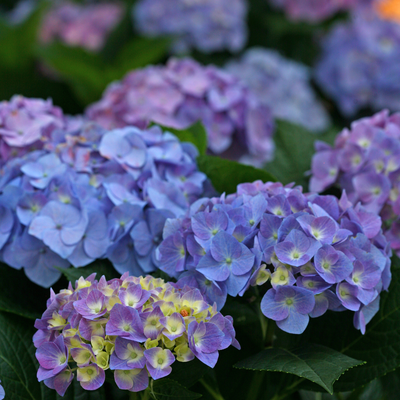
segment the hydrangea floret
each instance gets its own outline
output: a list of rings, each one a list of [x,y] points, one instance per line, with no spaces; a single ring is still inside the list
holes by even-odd
[[[51,8],[48,13],[44,16],[40,30],[40,34],[39,38],[42,43],[47,44],[58,40],[68,46],[78,46],[90,51],[98,51],[102,49],[109,34],[117,25],[122,20],[124,8],[121,3],[117,2],[81,5],[67,1],[61,1]]]
[[[371,0],[296,0],[270,0],[271,4],[279,8],[284,10],[285,14],[293,21],[306,21],[312,23],[317,23],[325,20],[331,17],[338,12],[351,10],[359,5],[365,4],[369,4]]]
[[[241,79],[252,91],[257,97],[261,103],[269,107],[274,117],[290,121],[303,126],[312,131],[319,132],[326,130],[330,124],[329,115],[317,97],[311,85],[311,74],[306,66],[282,56],[276,51],[262,48],[252,48],[247,50],[239,61],[233,61],[227,64],[227,70]]]
[[[187,52],[193,48],[209,53],[215,51],[228,50],[236,52],[243,48],[247,39],[247,27],[246,23],[247,5],[246,0],[199,0],[195,1],[173,0],[166,2],[162,0],[139,0],[133,8],[133,16],[135,26],[141,34],[152,37],[163,37],[167,35],[174,38],[173,49],[175,53]]]
[[[349,21],[339,23],[330,31],[322,43],[322,54],[315,68],[316,81],[326,94],[334,100],[343,114],[347,116],[355,115],[359,110],[369,107],[377,111],[387,107],[393,111],[400,109],[400,70],[396,67],[399,63],[400,57],[400,23],[384,18],[372,8],[362,8],[354,11],[353,18]]]
[[[195,160],[198,153],[195,147],[188,143],[182,143],[173,135],[155,126],[145,131],[132,127],[107,131],[93,123],[75,121],[77,129],[69,131],[55,130],[45,149],[34,151],[24,156],[11,159],[2,167],[0,179],[0,258],[7,264],[18,269],[23,268],[29,279],[45,287],[51,286],[60,276],[59,268],[66,268],[71,264],[76,267],[84,266],[100,258],[107,258],[121,274],[128,271],[137,276],[155,270],[158,262],[155,256],[156,247],[161,240],[164,223],[167,218],[184,215],[191,203],[204,195],[206,176],[198,171]]]
[[[86,114],[89,119],[97,122],[107,129],[132,125],[144,128],[152,121],[163,126],[179,129],[184,129],[200,120],[206,128],[209,148],[213,153],[237,159],[241,157],[250,158],[253,163],[261,164],[271,159],[273,154],[273,121],[270,110],[258,100],[238,78],[223,70],[211,65],[205,67],[190,58],[180,59],[171,58],[166,66],[151,66],[130,72],[119,82],[112,83],[106,90],[101,100],[88,107]]]
[[[346,191],[349,200],[354,204],[361,203],[366,210],[379,214],[383,221],[384,232],[393,249],[400,255],[400,179],[400,113],[390,114],[386,109],[370,117],[361,119],[352,123],[350,129],[345,129],[337,136],[333,147],[323,142],[316,142],[316,152],[313,156],[310,185],[310,190],[320,192],[332,186],[336,186]]]
[[[239,349],[231,317],[223,315],[217,311],[217,306],[208,304],[198,289],[187,286],[179,288],[175,285],[150,276],[133,277],[126,273],[118,279],[106,280],[103,275],[98,282],[93,274],[84,280],[83,276],[75,282],[75,287],[70,283],[68,289],[62,290],[56,295],[52,289],[50,298],[47,302],[47,308],[40,319],[35,321],[36,332],[33,338],[36,349],[36,357],[40,364],[37,376],[39,381],[44,381],[45,385],[56,390],[59,395],[63,396],[76,374],[77,379],[84,390],[95,390],[102,386],[105,380],[105,370],[113,371],[116,384],[121,389],[136,392],[145,390],[149,384],[149,376],[153,381],[167,376],[172,372],[174,362],[188,362],[196,358],[208,366],[213,368],[218,361],[219,351],[225,349],[231,345]]]
[[[344,192],[340,200],[333,196],[321,196],[315,193],[303,194],[301,187],[286,186],[276,183],[256,181],[239,185],[235,194],[208,199],[201,199],[192,205],[189,214],[183,218],[167,220],[164,230],[164,239],[158,250],[162,270],[178,279],[178,285],[190,285],[198,288],[208,301],[215,301],[221,310],[228,296],[241,296],[252,286],[260,286],[265,293],[261,301],[261,310],[265,316],[276,321],[278,326],[286,332],[300,334],[306,329],[309,319],[321,316],[328,310],[338,311],[349,310],[354,311],[354,326],[363,333],[367,324],[379,308],[379,295],[382,290],[387,290],[391,280],[390,263],[391,249],[381,231],[381,220],[379,216],[366,210],[360,204],[353,206]]]

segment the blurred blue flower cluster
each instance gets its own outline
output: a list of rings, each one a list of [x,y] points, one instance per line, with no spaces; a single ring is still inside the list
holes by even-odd
[[[361,109],[370,107],[376,111],[386,107],[392,110],[398,110],[400,106],[400,70],[398,66],[400,62],[400,24],[380,17],[372,8],[358,8],[351,21],[339,23],[325,38],[320,59],[316,67],[316,78],[318,83],[327,94],[334,99],[342,112],[348,116],[354,115]]]
[[[312,131],[319,132],[327,129],[330,124],[330,118],[327,112],[319,101],[311,85],[311,73],[306,66],[281,56],[278,51],[260,48],[253,48],[246,51],[239,61],[233,61],[227,64],[227,70],[241,79],[257,97],[259,101],[270,109],[274,117],[287,120],[305,127]]]
[[[193,145],[179,142],[175,136],[155,126],[146,131],[133,127],[107,131],[95,124],[81,119],[70,119],[67,129],[54,128],[43,148],[12,159],[2,166],[0,181],[0,244],[2,261],[15,268],[24,268],[26,275],[33,281],[43,286],[50,286],[60,277],[60,271],[56,268],[66,268],[71,264],[76,267],[84,266],[99,258],[108,258],[120,273],[128,271],[136,275],[153,271],[157,263],[154,253],[161,236],[166,218],[183,215],[191,203],[203,195],[206,176],[198,171],[195,161],[198,152]],[[27,133],[23,121],[14,127],[21,137],[32,138]],[[48,117],[39,115],[29,126],[41,126]],[[31,107],[35,107],[38,103],[32,102]]]
[[[246,17],[247,11],[247,2],[243,0],[198,0],[194,1],[180,0],[171,0],[167,2],[160,0],[141,0],[134,6],[133,15],[135,24],[139,32],[150,37],[170,35],[174,38],[173,49],[176,53],[188,52],[192,47],[204,52],[211,52],[227,49],[234,52],[242,49],[246,43],[247,35]]]
[[[183,218],[167,220],[164,230],[164,239],[159,248],[160,268],[170,275],[178,278],[178,284],[198,287],[208,300],[217,302],[219,309],[224,305],[227,294],[231,296],[243,295],[250,286],[263,285],[268,288],[261,302],[261,310],[267,317],[277,321],[277,325],[286,332],[298,334],[305,330],[310,317],[319,317],[328,310],[341,311],[346,309],[354,311],[354,326],[364,333],[366,325],[379,308],[379,293],[388,288],[391,279],[390,262],[391,249],[381,231],[381,221],[379,216],[369,212],[359,205],[353,207],[344,192],[340,200],[332,196],[320,196],[316,194],[303,194],[300,187],[283,186],[279,183],[265,183],[257,182],[238,185],[237,193],[219,198],[200,199],[191,206],[189,215]]]

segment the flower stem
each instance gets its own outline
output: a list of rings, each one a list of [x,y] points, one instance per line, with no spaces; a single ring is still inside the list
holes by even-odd
[[[213,389],[210,385],[206,383],[204,379],[200,379],[199,381],[209,393],[215,400],[224,400],[223,396],[218,392]]]

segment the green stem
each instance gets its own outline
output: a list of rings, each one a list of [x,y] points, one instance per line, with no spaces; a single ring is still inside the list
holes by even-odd
[[[250,388],[246,398],[246,400],[253,400],[257,398],[258,396],[259,391],[264,378],[265,378],[265,374],[264,371],[255,371],[250,385],[249,386]]]
[[[144,390],[146,391],[140,392],[130,392],[129,396],[129,400],[148,400],[150,399],[149,394],[150,393],[148,389]]]
[[[211,386],[206,383],[204,379],[200,379],[199,381],[209,393],[215,400],[224,400],[223,396],[218,392],[214,390]]]
[[[340,393],[337,393],[335,394],[338,399],[339,400],[344,400],[344,395],[343,397],[342,393],[338,392]]]
[[[321,392],[317,392],[316,394],[315,392],[315,400],[322,400],[322,394]]]

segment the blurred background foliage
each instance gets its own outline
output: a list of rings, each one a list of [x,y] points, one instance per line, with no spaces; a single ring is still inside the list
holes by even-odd
[[[0,74],[2,83],[0,89],[0,99],[8,99],[15,94],[21,94],[28,97],[52,98],[55,104],[59,106],[67,113],[74,114],[81,113],[87,105],[99,99],[106,86],[114,80],[119,80],[130,70],[164,62],[168,59],[171,40],[167,38],[144,38],[136,33],[130,10],[136,0],[124,0],[126,10],[123,19],[108,37],[104,46],[100,52],[90,52],[80,47],[71,47],[59,42],[44,45],[37,40],[39,27],[43,17],[51,2],[43,0],[37,0],[32,11],[23,22],[10,24],[8,15],[15,5],[14,1],[6,0],[1,3],[0,24]],[[312,67],[317,59],[319,52],[319,38],[338,20],[349,18],[344,14],[339,14],[329,20],[317,25],[304,22],[293,22],[288,20],[283,13],[274,9],[264,0],[249,0],[247,23],[249,31],[247,45],[240,53],[251,47],[258,46],[278,50],[283,55]],[[233,55],[227,51],[207,54],[194,50],[189,55],[201,63],[221,66],[238,54]],[[340,127],[348,125],[350,121],[341,116],[333,103],[319,92],[334,121],[334,125]],[[367,115],[370,111],[366,110],[358,116]]]

